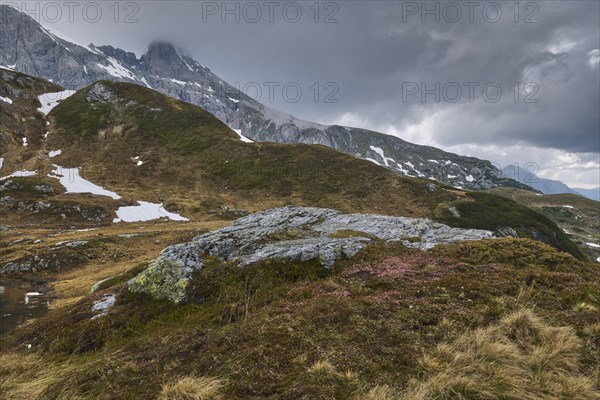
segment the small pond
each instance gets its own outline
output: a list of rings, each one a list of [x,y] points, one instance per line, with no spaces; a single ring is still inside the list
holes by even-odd
[[[0,278],[0,336],[6,335],[28,320],[42,316],[47,312],[50,300],[48,287],[42,282],[8,279]]]

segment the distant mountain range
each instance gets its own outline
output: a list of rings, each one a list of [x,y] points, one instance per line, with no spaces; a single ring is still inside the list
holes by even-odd
[[[583,196],[593,200],[600,201],[600,187],[592,189],[575,188],[572,190],[574,190],[579,194]]]
[[[1,13],[3,31],[0,40],[0,66],[44,78],[69,89],[79,89],[100,80],[108,80],[135,83],[161,92],[175,98],[200,106],[245,137],[261,142],[320,144],[372,162],[404,176],[430,178],[457,188],[480,190],[503,186],[531,189],[521,183],[503,177],[503,173],[487,161],[446,152],[436,148],[413,144],[393,136],[357,128],[312,123],[265,106],[221,79],[207,68],[169,43],[155,42],[150,45],[148,51],[138,59],[135,54],[110,46],[81,45],[65,39],[43,27],[32,18],[7,5],[2,5]]]
[[[506,178],[513,179],[533,188],[545,194],[573,194],[580,195],[593,200],[600,201],[600,187],[595,189],[581,189],[571,188],[562,182],[561,181],[542,178],[538,176],[533,172],[514,165],[510,165],[503,168],[503,173]]]

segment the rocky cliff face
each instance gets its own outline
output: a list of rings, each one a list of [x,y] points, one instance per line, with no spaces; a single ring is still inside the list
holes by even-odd
[[[306,262],[317,259],[324,268],[331,268],[337,260],[350,258],[373,240],[381,240],[389,242],[402,242],[404,246],[426,250],[439,244],[468,240],[488,239],[494,237],[491,231],[453,228],[425,219],[355,214],[344,214],[328,209],[297,207],[286,207],[257,213],[237,220],[232,226],[196,237],[192,242],[169,247],[143,272],[129,282],[130,290],[149,294],[155,297],[180,302],[186,300],[186,288],[194,271],[202,268],[207,258],[214,258],[243,267],[250,264],[272,259]]]
[[[501,186],[527,187],[503,176],[490,162],[445,152],[435,148],[408,143],[396,137],[361,129],[338,126],[326,126],[304,121],[282,112],[268,108],[222,80],[208,69],[169,43],[155,42],[150,45],[148,52],[139,59],[132,53],[109,46],[80,45],[66,40],[45,29],[30,17],[4,4],[0,9],[2,32],[0,39],[0,65],[26,73],[46,78],[69,89],[78,89],[99,80],[112,80],[130,82],[152,88],[175,98],[201,106],[232,128],[237,130],[247,137],[256,141],[315,144],[325,145],[360,158],[367,159],[404,176],[431,178],[456,187],[470,189],[483,189]]]

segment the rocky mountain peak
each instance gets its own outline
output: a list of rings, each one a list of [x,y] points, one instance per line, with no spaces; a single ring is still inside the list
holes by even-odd
[[[109,45],[101,46],[95,46],[91,43],[88,47],[95,49],[100,51],[107,56],[115,59],[121,63],[130,66],[134,67],[138,67],[140,62],[137,57],[133,52],[127,52],[119,48],[115,48]]]
[[[150,44],[147,52],[141,58],[143,69],[151,74],[158,75],[164,74],[171,75],[176,74],[180,76],[184,75],[188,75],[197,71],[197,65],[192,65],[193,61],[189,56],[186,57],[185,53],[179,50],[171,43],[163,41],[155,41]]]

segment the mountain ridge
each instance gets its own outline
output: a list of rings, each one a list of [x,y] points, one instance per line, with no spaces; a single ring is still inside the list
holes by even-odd
[[[578,189],[572,188],[560,181],[540,177],[536,175],[537,171],[531,171],[515,165],[509,165],[502,169],[504,176],[522,183],[544,194],[552,195],[555,194],[572,194],[585,197],[592,200],[600,201],[600,188],[592,189]]]
[[[145,54],[139,58],[133,53],[109,46],[80,45],[61,38],[42,26],[30,17],[6,5],[2,5],[2,24],[7,27],[5,38],[0,39],[0,65],[48,79],[69,89],[78,89],[103,79],[134,83],[155,89],[172,97],[200,106],[243,135],[258,142],[320,144],[375,163],[403,176],[431,178],[454,187],[476,190],[487,189],[500,186],[511,186],[528,189],[525,185],[503,177],[501,172],[488,161],[461,156],[432,147],[413,144],[393,136],[358,128],[316,124],[267,107],[221,79],[210,70],[168,42],[153,41]],[[27,32],[25,36],[17,32]]]

